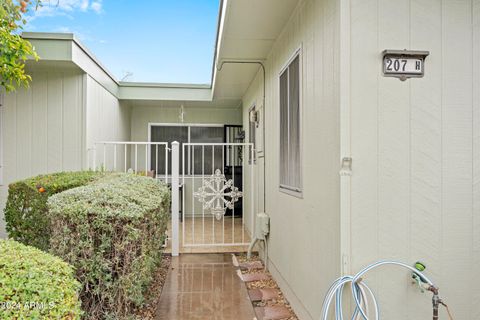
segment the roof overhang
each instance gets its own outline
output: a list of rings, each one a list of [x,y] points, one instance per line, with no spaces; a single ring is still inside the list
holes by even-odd
[[[120,100],[147,100],[170,101],[212,101],[212,94],[211,85],[185,84],[146,83],[136,82],[119,82],[115,78],[85,46],[76,38],[74,34],[62,33],[36,33],[26,32],[21,35],[31,42],[40,57],[39,62],[29,61],[28,68],[79,68],[93,78],[107,90]]]
[[[259,64],[266,60],[275,42],[298,4],[299,0],[261,0],[223,0],[217,40],[213,87],[214,98],[233,99],[242,99],[242,98],[259,69]],[[242,61],[246,63],[229,63]]]
[[[179,101],[197,101],[208,102],[212,100],[211,85],[195,85],[173,84],[149,83],[119,82],[119,99],[124,100],[156,100]]]

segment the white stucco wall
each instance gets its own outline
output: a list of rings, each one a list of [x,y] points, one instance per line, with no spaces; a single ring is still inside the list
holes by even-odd
[[[330,283],[340,272],[339,160],[339,145],[338,54],[339,47],[338,10],[338,2],[333,0],[315,1],[305,0],[300,3],[274,45],[265,64],[267,72],[265,116],[266,134],[265,150],[266,172],[266,212],[271,218],[271,230],[269,246],[270,261],[269,267],[298,315],[302,319],[319,319],[323,297]],[[303,83],[301,105],[302,137],[303,199],[279,191],[279,72],[298,47],[302,47],[301,60]],[[248,129],[248,111],[252,105],[262,106],[262,75],[260,71],[243,99],[244,127]],[[257,162],[257,170],[261,173],[262,159]]]
[[[438,283],[442,297],[452,310],[455,319],[480,319],[480,301],[478,272],[480,264],[480,55],[480,2],[476,0],[442,1],[427,0],[403,1],[352,0],[350,5],[351,87],[351,143],[353,163],[353,175],[351,179],[351,266],[354,272],[366,264],[379,259],[393,259],[413,263],[419,259],[427,265],[427,273]],[[431,319],[431,294],[420,294],[410,283],[409,274],[388,268],[367,279],[378,293],[383,319]],[[425,67],[425,77],[402,82],[397,79],[383,77],[381,73],[381,52],[385,49],[405,49],[430,50]],[[448,318],[442,309],[441,318]]]
[[[3,215],[3,210],[8,191],[8,184],[15,181],[40,174],[53,172],[78,170],[82,168],[83,114],[83,75],[80,71],[64,69],[66,70],[39,70],[29,71],[33,80],[29,89],[19,89],[14,93],[6,94],[5,103],[2,107],[3,117],[1,138],[3,139],[3,184],[0,188],[1,197],[0,202],[1,213],[0,226],[0,237],[5,237]]]

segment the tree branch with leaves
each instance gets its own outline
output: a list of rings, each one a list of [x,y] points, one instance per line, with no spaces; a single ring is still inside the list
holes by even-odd
[[[21,86],[28,87],[32,79],[25,71],[25,62],[31,57],[37,61],[39,58],[32,44],[27,40],[22,38],[20,33],[27,22],[24,16],[31,7],[37,8],[40,4],[40,1],[26,0],[22,1],[4,0],[0,0],[0,86],[5,88],[8,93]]]

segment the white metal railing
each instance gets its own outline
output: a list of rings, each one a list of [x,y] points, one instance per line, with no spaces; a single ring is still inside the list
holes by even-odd
[[[143,173],[170,184],[172,193],[172,215],[171,232],[172,256],[179,255],[181,238],[183,247],[221,246],[230,246],[247,245],[250,241],[249,237],[254,231],[254,175],[253,164],[248,161],[255,151],[252,143],[183,143],[182,147],[178,142],[173,142],[170,150],[168,142],[143,142],[101,141],[94,144],[89,161],[89,167],[95,170],[116,171]],[[182,232],[180,237],[180,227]]]
[[[167,142],[142,142],[120,141],[101,141],[95,142],[91,154],[91,159],[89,159],[89,167],[94,170],[117,171],[121,171],[126,172],[130,170],[136,173],[142,173],[164,181],[168,184],[169,178],[169,150]]]
[[[179,202],[180,204],[179,190],[179,143],[176,141],[172,143],[172,177],[171,181],[172,185],[171,189],[172,195],[172,222],[171,224],[172,228],[171,232],[172,238],[172,256],[178,256],[179,254]]]

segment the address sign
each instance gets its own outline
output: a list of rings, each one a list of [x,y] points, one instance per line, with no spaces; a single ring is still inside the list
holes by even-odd
[[[393,50],[392,50],[385,50],[383,53],[383,72],[384,76],[391,77],[397,77],[403,81],[409,78],[416,77],[423,77],[425,70],[425,58],[429,55],[428,51]]]

